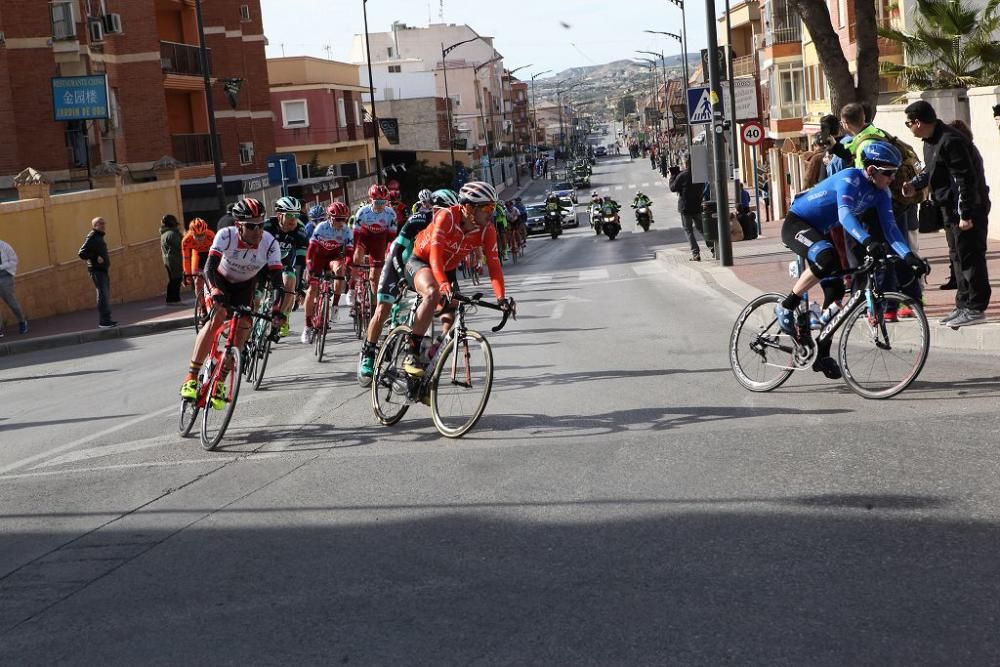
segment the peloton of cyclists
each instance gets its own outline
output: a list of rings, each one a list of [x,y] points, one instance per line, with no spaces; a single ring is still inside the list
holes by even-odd
[[[287,337],[290,332],[288,317],[293,307],[296,288],[305,266],[305,258],[309,240],[305,231],[305,227],[300,218],[302,203],[298,198],[286,196],[278,199],[274,202],[274,217],[268,219],[265,224],[265,230],[277,240],[280,249],[283,268],[283,293],[280,300],[281,310],[285,318],[279,332],[280,337]]]
[[[326,210],[327,219],[319,223],[314,230],[309,242],[306,259],[309,285],[305,298],[305,325],[301,338],[302,344],[311,344],[317,324],[314,320],[319,291],[319,279],[324,273],[331,272],[335,277],[330,316],[331,322],[336,322],[338,318],[340,296],[346,289],[346,270],[354,249],[353,234],[347,223],[350,216],[350,208],[343,201],[334,201]]]

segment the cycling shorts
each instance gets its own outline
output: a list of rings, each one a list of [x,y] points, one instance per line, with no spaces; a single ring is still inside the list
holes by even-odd
[[[232,306],[236,306],[251,307],[254,297],[257,280],[255,278],[239,283],[232,283],[219,274],[216,279],[216,287],[223,293],[226,303]],[[263,271],[260,275],[266,275],[267,271]]]
[[[411,289],[414,288],[414,279],[416,274],[421,270],[425,268],[430,269],[430,264],[414,255],[412,255],[406,263],[404,268],[404,272],[407,284]],[[446,271],[446,276],[451,285],[453,294],[460,293],[457,277],[457,270]]]
[[[807,259],[810,248],[815,244],[823,241],[832,242],[830,236],[818,230],[796,214],[789,212],[784,219],[781,232],[781,237],[784,244],[798,256]]]
[[[393,232],[384,229],[378,232],[372,232],[367,227],[359,226],[354,229],[354,239],[355,247],[362,249],[363,254],[366,254],[376,260],[380,260],[385,258],[388,247],[394,236]]]
[[[331,252],[319,252],[314,255],[312,259],[307,260],[307,266],[310,276],[317,276],[330,270],[330,263],[336,261],[344,261],[346,257],[343,247],[340,247]]]
[[[377,302],[382,303],[394,303],[398,297],[400,292],[399,283],[403,276],[401,276],[392,257],[388,257],[382,269],[378,283],[377,292]]]

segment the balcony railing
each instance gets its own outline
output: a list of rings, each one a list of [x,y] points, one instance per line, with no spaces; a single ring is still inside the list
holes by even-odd
[[[175,159],[187,165],[202,164],[212,162],[212,155],[210,134],[171,134],[173,155]],[[219,138],[216,134],[216,147],[219,147]]]
[[[735,76],[747,76],[755,74],[755,56],[750,55],[744,56],[734,57],[732,63],[733,71]]]
[[[200,57],[200,51],[199,46],[165,41],[160,41],[161,67],[164,72],[173,74],[199,76],[203,76]],[[211,48],[207,52],[209,75],[212,71]]]
[[[903,53],[901,45],[897,42],[880,37],[877,37],[877,43],[880,56],[893,55],[900,55]],[[890,17],[886,16],[876,19],[876,28],[890,28],[899,27],[894,24],[894,19]],[[850,44],[856,42],[856,22],[851,22],[848,30],[849,40]]]
[[[765,40],[765,46],[771,46],[775,44],[792,43],[801,42],[801,26],[797,15],[784,16],[782,15],[774,15],[769,22],[765,24],[764,34]]]

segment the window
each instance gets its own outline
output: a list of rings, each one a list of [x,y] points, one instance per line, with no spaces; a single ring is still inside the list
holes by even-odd
[[[54,40],[67,40],[76,38],[76,22],[74,8],[75,0],[58,0],[50,3],[50,13]]]
[[[241,22],[251,22],[251,16],[250,9],[249,5],[243,4],[240,8],[240,14]]]
[[[847,0],[838,0],[838,23],[840,28],[844,28],[846,26],[847,12]]]
[[[388,68],[388,72],[391,73],[401,73],[401,66],[399,65],[389,65]]]
[[[337,98],[338,120],[339,127],[343,128],[347,127],[346,107],[344,97],[339,97],[341,98]]]
[[[772,118],[783,119],[801,118],[804,114],[803,85],[803,70],[801,65],[797,63],[781,63],[775,66],[770,98],[771,112]]]
[[[289,128],[308,127],[309,125],[307,104],[305,100],[287,100],[281,102],[283,122],[283,128]]]
[[[358,100],[354,100],[354,117],[356,126],[362,126],[362,117],[360,109],[360,104]]]
[[[248,165],[254,163],[254,146],[253,142],[241,142],[239,146],[240,162],[241,165]]]
[[[452,101],[453,107],[459,107],[461,104],[461,96],[459,95],[452,95]]]
[[[393,58],[394,56],[394,51],[393,47],[389,47],[388,46],[387,51],[388,58]]]

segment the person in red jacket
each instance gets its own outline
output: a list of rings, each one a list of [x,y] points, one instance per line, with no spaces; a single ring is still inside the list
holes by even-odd
[[[423,376],[425,365],[420,358],[421,343],[439,304],[446,306],[451,294],[457,291],[456,270],[466,255],[480,247],[484,252],[494,293],[503,306],[509,307],[510,302],[506,299],[503,272],[498,253],[496,229],[491,223],[498,196],[492,185],[484,182],[471,182],[464,185],[459,192],[460,205],[438,209],[430,226],[418,234],[412,254],[405,267],[406,280],[423,298],[417,311],[410,338],[410,350],[403,363],[405,372],[413,376]]]

